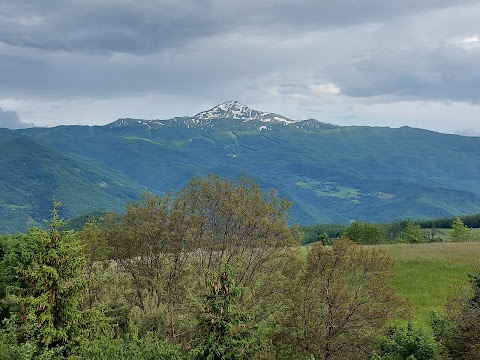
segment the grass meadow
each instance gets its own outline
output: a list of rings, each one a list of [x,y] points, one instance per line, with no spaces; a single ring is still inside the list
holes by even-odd
[[[430,313],[433,309],[443,314],[445,304],[455,291],[470,286],[468,275],[480,272],[480,242],[443,242],[441,243],[404,244],[364,245],[368,247],[381,247],[394,261],[392,283],[398,295],[406,302],[410,315],[408,320],[428,329],[430,321]],[[304,247],[305,255],[307,251],[310,244]],[[449,238],[449,230],[443,235]]]
[[[435,229],[435,236],[440,238],[444,241],[451,241],[451,237],[450,235],[452,230],[450,229],[446,229],[442,228],[440,229]],[[480,228],[472,228],[470,229],[469,230],[473,237],[476,237],[476,239],[480,239]]]
[[[378,245],[386,251],[395,261],[393,278],[392,282],[399,296],[407,301],[413,322],[427,326],[429,322],[430,311],[434,309],[440,312],[444,312],[444,306],[449,297],[459,288],[469,286],[468,274],[480,271],[480,242],[455,243],[449,242],[448,243],[404,244]]]

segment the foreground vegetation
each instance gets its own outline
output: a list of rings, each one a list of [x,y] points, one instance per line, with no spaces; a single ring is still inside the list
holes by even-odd
[[[458,243],[446,242],[448,243],[379,245],[394,261],[392,284],[400,297],[408,301],[411,312],[411,321],[418,323],[427,328],[430,322],[430,314],[432,310],[443,312],[446,303],[456,292],[471,286],[468,275],[480,268],[480,242]]]
[[[194,179],[180,192],[163,197],[146,195],[141,201],[128,205],[125,215],[108,215],[101,223],[89,222],[81,231],[63,231],[56,201],[47,229],[32,228],[28,233],[2,237],[0,243],[0,359],[112,359],[411,359],[475,359],[479,357],[480,280],[474,275],[468,283],[469,263],[478,247],[477,243],[362,246],[346,238],[336,239],[322,238],[333,245],[314,244],[307,250],[300,248],[301,232],[287,224],[289,203],[272,193],[265,194],[255,182],[245,179],[233,181],[211,176],[201,179]],[[366,233],[375,235],[376,227],[357,223],[346,232],[353,240],[364,239]],[[455,291],[440,292],[456,279],[464,284]],[[409,223],[400,238],[417,233],[418,227]],[[435,297],[435,312],[427,317],[429,297]],[[451,254],[451,263],[444,258],[446,252]],[[463,224],[458,234],[465,235]]]

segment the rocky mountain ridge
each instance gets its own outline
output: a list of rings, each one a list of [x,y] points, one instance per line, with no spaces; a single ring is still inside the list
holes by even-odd
[[[226,127],[251,129],[262,130],[271,130],[278,127],[307,128],[314,128],[333,127],[334,125],[324,123],[314,119],[295,121],[279,114],[271,112],[265,112],[253,109],[237,101],[226,101],[208,110],[203,111],[193,116],[183,116],[162,120],[158,119],[152,120],[125,118],[119,119],[112,123],[107,125],[113,127],[145,127],[151,129],[157,129],[163,127],[172,127],[181,126],[199,128]]]

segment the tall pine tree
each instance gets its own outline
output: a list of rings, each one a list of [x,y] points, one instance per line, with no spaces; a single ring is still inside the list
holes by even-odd
[[[6,301],[8,305],[10,316],[5,321],[6,328],[15,338],[18,346],[29,348],[32,356],[51,354],[68,355],[72,348],[80,344],[87,320],[86,312],[81,310],[81,302],[84,296],[86,283],[84,274],[85,266],[84,258],[80,256],[74,246],[64,240],[68,234],[58,229],[63,223],[58,214],[59,202],[53,201],[52,219],[48,222],[48,231],[37,228],[30,230],[26,237],[22,239],[24,243],[19,243],[16,250],[12,249],[11,254],[6,254],[6,262],[9,255],[22,258],[22,262],[17,265],[11,283],[7,288],[7,294]],[[22,254],[22,249],[36,249],[26,254]],[[25,242],[29,242],[33,246],[25,247]]]

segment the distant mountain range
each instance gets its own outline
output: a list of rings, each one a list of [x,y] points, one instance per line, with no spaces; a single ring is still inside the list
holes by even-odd
[[[120,119],[109,125],[118,126],[133,126],[141,124],[150,128],[157,129],[162,127],[181,126],[201,128],[216,127],[226,127],[261,130],[266,129],[270,126],[276,126],[280,125],[284,126],[288,125],[299,128],[307,126],[307,127],[313,127],[323,126],[327,125],[316,120],[296,121],[275,113],[258,111],[251,108],[236,101],[227,101],[208,110],[199,113],[192,117],[187,116],[177,117],[165,120],[154,120],[132,119],[128,118]]]
[[[64,216],[69,217],[100,209],[117,211],[122,209],[125,202],[137,199],[144,190],[160,193],[181,188],[194,176],[201,176],[211,173],[233,178],[244,175],[257,179],[266,190],[272,189],[292,201],[291,220],[305,225],[323,222],[347,223],[354,220],[385,222],[408,218],[426,218],[480,212],[480,138],[444,134],[406,127],[395,129],[384,127],[337,126],[314,120],[294,121],[278,114],[258,111],[234,101],[229,101],[191,117],[180,117],[164,120],[121,119],[104,126],[64,126],[0,131],[0,212],[0,232],[22,230],[47,218],[52,196],[64,202]]]
[[[19,231],[24,231],[33,226],[42,225],[44,219],[49,219],[51,215],[52,203],[54,197],[62,202],[62,215],[66,217],[72,217],[95,209],[123,211],[126,202],[138,197],[139,193],[146,189],[124,175],[112,169],[108,169],[96,162],[54,148],[41,141],[24,136],[16,132],[0,128],[0,233]]]

